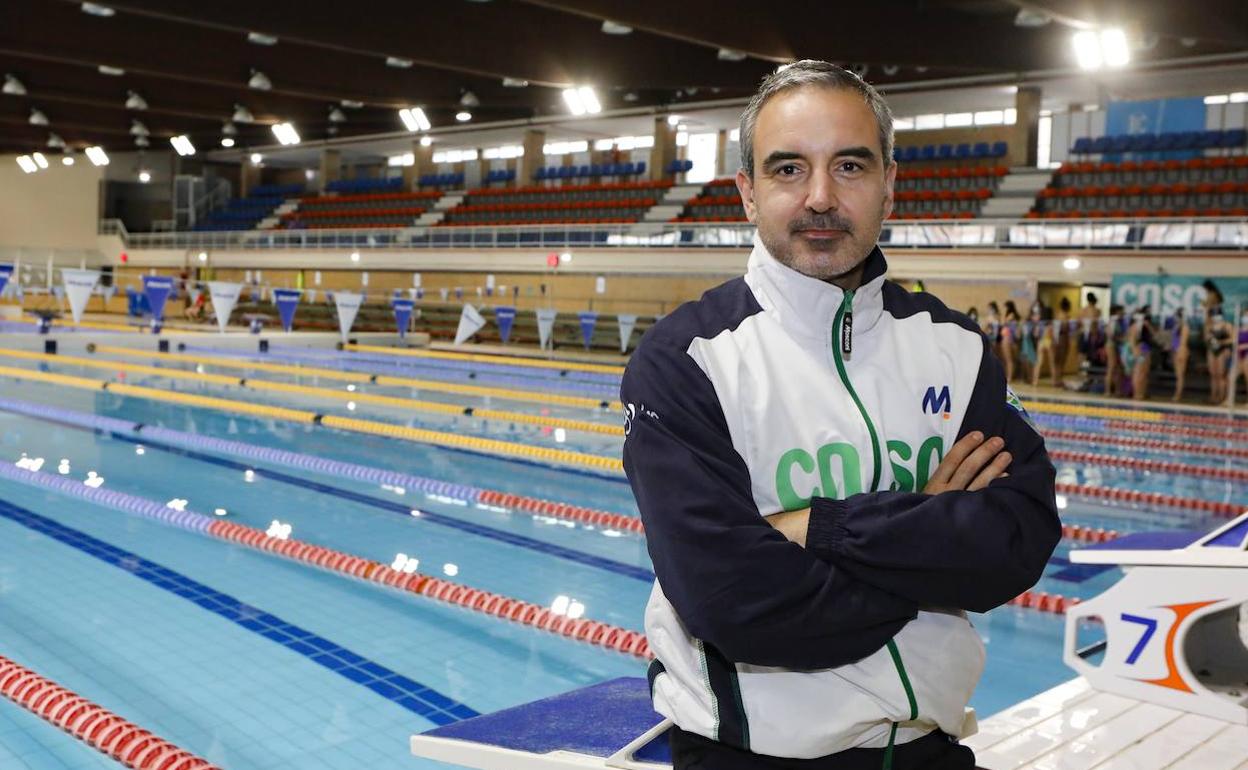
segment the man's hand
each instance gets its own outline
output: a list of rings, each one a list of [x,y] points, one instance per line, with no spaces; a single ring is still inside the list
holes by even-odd
[[[951,448],[923,489],[924,493],[933,495],[948,491],[976,491],[984,488],[994,479],[1008,476],[1005,470],[1012,461],[1012,456],[1004,450],[1004,440],[996,436],[987,440],[981,432],[975,431],[966,435]]]

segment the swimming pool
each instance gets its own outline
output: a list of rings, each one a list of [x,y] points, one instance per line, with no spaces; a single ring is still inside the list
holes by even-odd
[[[617,676],[643,676],[639,657],[320,569],[40,486],[0,478],[0,652],[224,768],[352,768],[402,762],[414,767],[441,767],[407,757],[408,734]],[[591,524],[552,507],[525,513],[517,504],[481,503],[515,494],[635,518],[629,487],[612,469],[568,462],[555,467],[535,456],[497,457],[470,447],[450,447],[123,393],[2,376],[0,382],[1,461],[43,477],[82,482],[172,511],[180,509],[405,569],[638,632],[652,574],[643,538],[621,526]],[[618,458],[621,435],[551,426],[556,419],[610,427],[617,376],[510,366],[275,346],[265,361],[601,400],[608,405],[576,406],[207,364],[161,356],[94,355],[0,361],[20,370],[157,387],[169,392],[275,406],[547,449]],[[1041,429],[1059,436],[1049,449],[1112,459],[1058,461],[1059,477],[1072,485],[1144,490],[1222,504],[1248,506],[1237,472],[1248,470],[1244,421],[1215,427],[1154,419],[1136,431],[1118,417],[1045,411],[1041,403],[1032,413]],[[1071,677],[1060,661],[1061,615],[1009,605],[973,618],[989,649],[988,668],[972,703],[985,716]],[[114,763],[6,701],[0,701],[0,767],[115,767]],[[1153,511],[1095,493],[1062,495],[1066,524],[1117,530],[1203,528],[1216,519],[1213,512],[1173,506]],[[1037,589],[1070,597],[1093,596],[1117,578],[1117,571],[1074,568],[1064,541]],[[1113,465],[1113,457],[1225,470],[1227,478]],[[1183,454],[1107,443],[1121,437],[1188,442],[1208,450]],[[454,406],[453,414],[366,401],[369,394]],[[316,390],[293,392],[257,390],[239,379],[294,384]],[[189,356],[250,358],[205,346],[186,349]],[[169,374],[124,369],[126,363],[168,368]],[[193,376],[201,374],[233,377],[234,385]],[[87,366],[73,358],[112,362],[108,367]],[[337,462],[313,471],[314,458]],[[1215,431],[1198,437],[1175,429]]]

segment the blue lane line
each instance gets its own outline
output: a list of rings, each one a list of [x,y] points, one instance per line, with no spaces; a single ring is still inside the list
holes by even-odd
[[[181,574],[29,510],[0,499],[0,516],[54,539],[113,566],[123,569],[148,583],[185,599],[249,631],[278,643],[341,676],[440,726],[477,716],[479,712],[432,689],[319,636]]]
[[[654,580],[654,573],[647,569],[485,526],[444,515],[422,510],[422,520],[569,561],[611,572],[648,583]],[[305,489],[394,513],[409,519],[412,506],[374,498],[367,495],[309,480],[266,468],[260,471],[263,477]],[[122,433],[110,432],[113,438],[237,471],[255,470],[256,465],[243,463],[156,441],[133,437]]]

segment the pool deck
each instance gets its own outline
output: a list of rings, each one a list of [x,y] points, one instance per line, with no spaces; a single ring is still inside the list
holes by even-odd
[[[988,770],[1245,770],[1248,766],[1248,724],[1236,724],[1092,689],[1083,678],[1077,678],[1037,695],[979,723],[979,732],[964,742],[976,751],[979,766]]]

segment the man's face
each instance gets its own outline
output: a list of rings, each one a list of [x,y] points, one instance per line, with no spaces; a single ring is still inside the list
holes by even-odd
[[[861,265],[878,240],[882,224],[892,211],[896,163],[882,157],[875,115],[856,91],[809,85],[772,96],[758,115],[754,138],[754,179],[739,170],[736,178],[748,219],[755,224],[767,251],[780,262],[810,277],[856,286]]]

